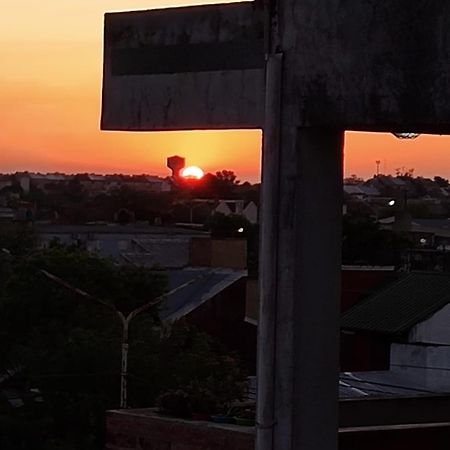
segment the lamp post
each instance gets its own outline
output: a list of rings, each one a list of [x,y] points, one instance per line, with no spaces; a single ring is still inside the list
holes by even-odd
[[[114,306],[92,295],[81,289],[75,287],[63,279],[45,270],[39,271],[51,281],[84,298],[95,302],[107,308],[117,314],[122,324],[121,362],[121,376],[120,399],[120,408],[123,409],[127,408],[127,387],[128,365],[128,354],[129,346],[128,339],[130,322],[138,315],[146,311],[159,303],[165,298],[179,291],[205,277],[208,274],[203,274],[188,281],[147,303],[133,310],[126,316]]]

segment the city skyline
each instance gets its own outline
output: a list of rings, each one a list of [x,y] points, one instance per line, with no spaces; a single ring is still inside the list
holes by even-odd
[[[225,169],[234,169],[240,180],[259,181],[261,134],[260,130],[246,131],[215,131],[156,133],[132,133],[100,132],[99,125],[101,89],[103,15],[106,11],[141,9],[172,6],[193,3],[189,1],[147,0],[99,0],[94,4],[85,0],[77,2],[64,1],[57,4],[48,0],[5,0],[0,19],[0,58],[3,62],[0,77],[0,122],[2,126],[0,137],[0,172],[32,171],[49,172],[146,173],[165,174],[165,158],[173,154],[184,154],[189,165],[197,165],[207,172]],[[422,136],[413,141],[400,141],[389,134],[346,133],[345,170],[347,176],[356,174],[366,179],[376,172],[376,160],[381,161],[380,168],[384,173],[394,173],[397,167],[414,168],[416,175],[450,177],[450,137]]]

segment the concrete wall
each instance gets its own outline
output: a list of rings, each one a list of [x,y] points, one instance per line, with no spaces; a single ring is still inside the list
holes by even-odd
[[[199,238],[192,238],[190,246],[190,265],[200,267],[211,267],[211,239]]]
[[[345,129],[356,129],[385,131],[406,130],[447,134],[450,130],[450,104],[447,100],[450,92],[450,81],[446,74],[450,72],[450,3],[442,0],[345,1],[341,0],[300,0],[279,2],[281,44],[285,57],[284,97],[291,112],[293,122],[300,126],[324,126]]]
[[[443,345],[450,345],[450,305],[446,305],[446,306],[434,314],[428,319],[418,324],[409,331],[408,340],[411,343],[419,343]]]
[[[391,345],[390,370],[397,372],[409,377],[412,381],[426,387],[432,391],[450,391],[450,346],[440,346],[404,344],[394,344]]]
[[[436,133],[450,133],[450,103],[446,100],[450,91],[450,81],[446,75],[450,70],[450,3],[440,0],[396,0],[372,3],[335,0],[280,1],[278,19],[280,48],[284,53],[286,71],[283,84],[291,121],[298,126],[314,126],[383,131],[416,131]],[[264,83],[263,56],[263,22],[257,1],[233,5],[215,5],[106,15],[105,24],[104,74],[102,129],[141,130],[219,128],[260,128],[263,124]],[[260,68],[251,61],[260,58]],[[181,56],[170,59],[169,55],[175,53]]]
[[[246,294],[246,302],[245,319],[247,322],[256,326],[258,325],[259,311],[259,285],[258,287],[259,279],[247,279]]]
[[[262,21],[252,3],[218,5],[112,14],[107,14],[105,19],[102,129],[113,130],[202,129],[209,128],[259,128],[263,126],[264,98],[264,54]]]
[[[254,428],[229,425],[217,425],[210,422],[189,421],[171,418],[155,416],[152,410],[109,411],[107,418],[107,440],[105,450],[254,450]],[[343,427],[339,428],[339,450],[422,450],[428,448],[435,450],[448,450],[448,442],[450,442],[450,424],[443,422],[433,423],[396,425],[360,426]],[[436,403],[432,401],[429,405],[424,407],[431,411]],[[387,409],[392,402],[396,403],[398,399],[394,399],[383,407]],[[412,405],[417,412],[423,405]],[[438,405],[445,406],[442,401],[437,400]]]
[[[108,413],[107,422],[107,441],[105,450],[254,450],[254,436],[251,428],[243,427],[239,430],[230,429],[226,426],[217,426],[203,422],[188,421],[155,416],[150,410],[133,410],[129,411],[112,411]]]
[[[211,267],[239,269],[245,269],[247,266],[247,241],[243,239],[213,239],[211,245]]]
[[[341,428],[348,427],[358,427],[417,424],[450,422],[450,395],[444,395],[414,396],[413,392],[410,397],[376,397],[348,399],[340,400],[339,405],[339,424]]]

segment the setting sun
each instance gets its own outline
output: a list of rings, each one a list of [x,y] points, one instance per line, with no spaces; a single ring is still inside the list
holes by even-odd
[[[200,168],[196,166],[191,166],[184,168],[181,173],[182,178],[193,179],[201,179],[204,175],[204,171]]]

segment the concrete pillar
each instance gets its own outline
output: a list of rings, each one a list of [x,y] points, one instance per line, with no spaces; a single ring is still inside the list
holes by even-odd
[[[338,352],[341,252],[342,180],[343,132],[318,128],[298,128],[281,125],[281,136],[278,158],[269,150],[263,158],[263,183],[262,214],[262,237],[260,274],[261,294],[258,352],[258,413],[257,450],[337,450],[338,410]],[[270,143],[266,139],[264,152]]]

